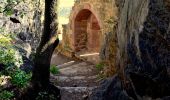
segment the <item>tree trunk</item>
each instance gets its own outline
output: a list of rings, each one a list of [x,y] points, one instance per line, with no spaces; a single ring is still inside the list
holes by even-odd
[[[40,44],[38,48],[37,49],[34,61],[34,66],[32,79],[32,83],[34,90],[35,88],[39,90],[40,89],[46,89],[49,83],[50,73],[49,68],[50,70],[50,63],[53,52],[56,46],[58,45],[59,41],[56,37],[57,24],[56,23],[57,16],[55,12],[55,8],[57,1],[58,0],[45,0],[45,16],[44,27],[44,31],[42,35]]]

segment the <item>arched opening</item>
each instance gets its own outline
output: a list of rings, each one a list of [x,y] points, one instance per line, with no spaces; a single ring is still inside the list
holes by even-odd
[[[91,53],[94,52],[99,52],[100,48],[100,41],[101,29],[98,21],[96,17],[91,11],[87,9],[84,9],[80,11],[75,18],[74,23],[74,44],[75,52],[82,52],[80,53],[87,52],[85,53],[89,52]]]

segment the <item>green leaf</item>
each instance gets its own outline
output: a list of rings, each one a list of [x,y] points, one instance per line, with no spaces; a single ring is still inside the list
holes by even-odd
[[[50,72],[55,75],[59,74],[60,73],[59,68],[54,65],[51,65],[50,68]]]
[[[11,16],[14,12],[12,8],[8,7],[4,10],[4,12],[7,16]]]
[[[11,100],[11,99],[14,95],[14,93],[10,91],[5,90],[1,92],[0,91],[0,96],[1,100]]]
[[[4,12],[3,11],[3,9],[0,5],[0,13]]]

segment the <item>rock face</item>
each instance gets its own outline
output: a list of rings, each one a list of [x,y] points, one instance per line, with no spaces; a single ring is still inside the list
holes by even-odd
[[[120,95],[118,96],[114,93],[119,93],[115,91],[121,92],[125,91],[127,93],[128,99],[126,97],[125,99],[129,100],[130,98],[136,100],[149,100],[156,99],[165,100],[169,100],[170,92],[170,70],[169,72],[170,64],[170,37],[169,33],[170,19],[170,4],[168,0],[116,0],[116,3],[119,9],[119,18],[115,33],[117,37],[118,48],[117,59],[118,64],[117,68],[119,73],[119,81],[116,76],[111,80],[114,81],[119,82],[123,85],[118,88],[112,88],[112,92],[108,90],[107,86],[103,89],[99,88],[98,92],[99,92],[102,99],[100,100],[124,100],[119,97],[125,97]],[[115,87],[118,85],[110,84],[109,87]],[[105,98],[104,94],[112,94]],[[104,89],[104,92],[99,91]],[[107,99],[110,97],[112,99]],[[110,83],[112,82],[108,82],[108,84]],[[98,96],[94,96],[94,98],[96,97]],[[110,47],[105,46],[108,48]]]
[[[17,47],[26,51],[27,52],[30,45],[31,49],[30,52],[35,52],[35,50],[39,43],[41,34],[42,32],[43,26],[43,18],[44,6],[44,2],[42,1],[36,1],[28,0],[26,1],[22,1],[13,8],[8,16],[2,13],[0,13],[0,27],[5,30],[4,32],[16,35],[16,34],[18,35],[15,39]],[[13,18],[19,21],[21,23],[14,23],[9,19]],[[2,8],[6,8],[5,7],[4,3],[1,3],[0,5]],[[31,54],[27,54],[28,57]],[[27,50],[24,49],[27,48]],[[1,33],[3,33],[2,31]],[[28,46],[25,46],[26,45]]]
[[[130,96],[129,98],[127,94],[123,89],[123,85],[122,87],[121,81],[116,74],[113,78],[108,78],[110,79],[105,80],[102,82],[101,83],[102,85],[96,90],[97,91],[93,93],[91,97],[91,100],[130,100]]]

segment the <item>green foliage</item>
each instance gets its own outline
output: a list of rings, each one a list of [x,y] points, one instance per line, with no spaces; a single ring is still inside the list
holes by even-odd
[[[7,67],[8,65],[8,68],[5,69],[9,69],[9,67],[12,67],[16,66],[19,67],[23,62],[22,63],[22,58],[18,51],[15,49],[11,42],[12,42],[12,38],[9,36],[5,36],[7,35],[0,34],[0,62],[6,65]]]
[[[10,35],[2,34],[0,34],[0,63],[5,65],[5,67],[3,71],[2,70],[0,74],[1,76],[3,75],[10,76],[11,78],[11,80],[10,80],[12,84],[18,87],[23,87],[27,86],[28,82],[30,79],[31,75],[27,74],[23,71],[18,68],[20,67],[22,63],[23,65],[22,57],[19,53],[14,47],[14,44],[12,44],[12,40],[13,40]]]
[[[27,73],[23,71],[19,69],[15,71],[11,76],[11,80],[12,84],[17,86],[18,87],[23,88],[21,87],[26,87],[27,86],[29,81],[30,81],[31,77],[31,75],[29,74],[25,74]]]
[[[103,70],[104,66],[104,64],[102,63],[98,63],[100,64],[96,64],[96,69],[99,71]]]
[[[2,13],[6,16],[12,16],[10,15],[14,14],[14,10],[15,6],[16,6],[20,3],[25,1],[23,0],[2,0],[4,1],[0,1],[0,13]],[[23,15],[21,13],[20,17],[21,15],[21,19]]]
[[[103,63],[98,63],[97,65],[96,63],[96,68],[99,72],[97,76],[98,81],[99,80],[102,80],[106,78],[106,77],[103,72],[105,71],[103,71],[105,64]]]
[[[5,91],[7,90],[0,92],[0,99],[3,100],[11,100],[11,99],[14,95],[14,93],[13,92]]]
[[[3,46],[7,46],[12,45],[10,44],[12,39],[11,38],[9,35],[3,34],[1,33],[0,36],[0,45]],[[2,29],[1,27],[0,32],[5,32],[4,31],[3,27]]]
[[[11,8],[13,7],[7,6],[6,6],[5,10],[2,12],[7,16],[11,16],[14,12],[15,11]]]
[[[4,12],[3,11],[3,9],[0,5],[0,13]]]
[[[36,96],[36,100],[56,100],[55,96],[52,94],[47,93],[49,92],[39,92],[37,98]]]
[[[50,70],[51,73],[55,75],[60,73],[59,70],[59,68],[54,65],[51,65]]]

